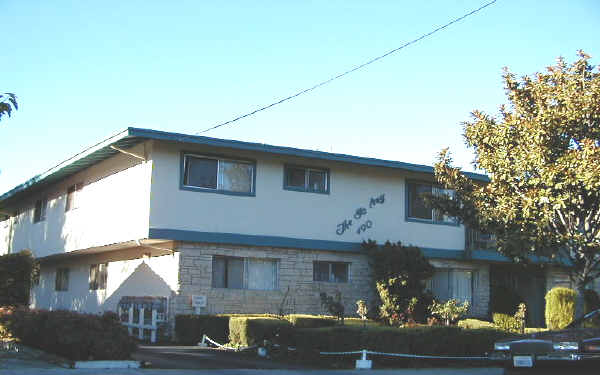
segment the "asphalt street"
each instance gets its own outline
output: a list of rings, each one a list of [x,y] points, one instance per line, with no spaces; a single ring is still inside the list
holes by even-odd
[[[103,374],[118,375],[219,375],[298,375],[302,374],[319,375],[369,374],[386,375],[524,375],[559,375],[568,374],[595,375],[600,372],[597,366],[584,367],[567,364],[536,369],[515,369],[507,370],[498,367],[440,368],[375,369],[371,370],[333,370],[313,369],[269,360],[250,355],[204,348],[192,347],[176,347],[142,346],[133,356],[135,360],[149,363],[150,368],[115,370],[117,369],[68,369],[48,362],[31,360],[0,360],[0,375],[99,375]]]

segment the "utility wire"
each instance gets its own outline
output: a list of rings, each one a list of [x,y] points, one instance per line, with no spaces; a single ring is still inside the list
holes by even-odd
[[[447,23],[419,37],[366,62],[356,66],[346,71],[328,79],[320,82],[309,88],[300,91],[292,95],[288,96],[270,104],[259,108],[253,111],[237,117],[228,121],[221,123],[196,133],[196,135],[204,133],[233,123],[244,118],[248,117],[287,101],[306,93],[312,91],[333,81],[341,78],[399,51],[428,37],[474,14],[495,3],[498,0],[493,0],[459,17],[454,19]]]

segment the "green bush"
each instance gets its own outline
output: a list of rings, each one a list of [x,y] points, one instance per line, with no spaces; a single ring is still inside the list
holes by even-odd
[[[14,254],[8,254],[0,256],[0,306],[25,305],[29,305],[29,296],[32,279],[35,275],[37,268],[36,263],[30,251],[25,250]]]
[[[455,299],[451,299],[443,303],[438,303],[435,299],[429,307],[432,315],[439,318],[448,325],[467,314],[470,306],[468,301],[464,301],[462,305]]]
[[[460,320],[457,324],[458,327],[466,329],[478,329],[482,328],[491,329],[496,329],[497,327],[494,323],[486,321],[484,321],[476,319],[463,319],[465,320]]]
[[[379,327],[371,327],[364,329],[358,326],[338,326],[323,328],[301,329],[294,330],[293,338],[300,356],[316,355],[320,351],[354,351],[364,349],[383,352],[419,354],[426,355],[482,355],[493,347],[494,342],[507,336],[507,333],[496,329],[464,329],[454,326],[421,326],[409,328]]]
[[[129,336],[126,328],[120,324],[116,313],[108,312],[103,315],[81,314],[69,311],[30,310],[25,308],[17,308],[9,312],[5,311],[0,316],[0,322],[11,335],[25,345],[37,348],[75,361],[80,360],[111,360],[128,359],[137,346],[135,340]]]
[[[262,343],[264,339],[275,341],[288,343],[289,341],[292,326],[289,321],[271,317],[231,317],[229,321],[229,343],[236,346],[249,346]]]
[[[431,294],[426,292],[424,281],[434,274],[435,269],[417,246],[403,246],[400,242],[396,243],[387,242],[380,246],[374,241],[362,242],[362,249],[368,254],[374,286],[378,293],[380,301],[379,312],[379,317],[391,325],[399,325],[404,323],[425,322],[428,314],[426,309],[433,301]]]
[[[217,342],[222,343],[227,342],[229,335],[229,316],[211,315],[177,315],[175,318],[175,333],[177,342],[186,345],[195,345],[202,340],[202,336],[205,334]]]
[[[285,315],[285,319],[291,323],[295,328],[313,328],[330,327],[335,325],[338,323],[335,317],[316,316],[312,315],[298,314]]]
[[[517,307],[523,300],[516,291],[512,288],[501,286],[496,285],[491,287],[490,294],[490,313],[500,313],[509,315],[513,315],[516,311]]]
[[[521,331],[521,323],[518,319],[511,315],[499,313],[494,313],[492,316],[493,323],[500,329],[507,332],[520,333]]]
[[[552,330],[563,329],[574,320],[575,302],[577,293],[573,289],[562,287],[555,287],[548,292],[545,297],[546,301],[545,318],[547,327]]]

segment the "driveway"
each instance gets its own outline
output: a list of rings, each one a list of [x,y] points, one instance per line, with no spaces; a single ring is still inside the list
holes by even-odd
[[[138,350],[132,356],[134,360],[149,362],[149,368],[164,369],[306,369],[306,367],[287,363],[281,363],[257,357],[254,353],[244,353],[220,350],[209,348],[202,348],[195,346],[140,346]]]

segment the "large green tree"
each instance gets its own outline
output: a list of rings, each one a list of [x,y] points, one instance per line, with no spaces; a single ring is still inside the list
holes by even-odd
[[[469,227],[496,235],[498,251],[514,260],[526,262],[536,256],[570,265],[570,275],[578,291],[577,314],[583,311],[583,289],[600,274],[600,73],[589,62],[590,57],[580,50],[577,61],[569,65],[561,58],[544,72],[518,78],[506,68],[503,77],[509,105],[500,107],[499,116],[492,116],[480,111],[472,112],[472,121],[464,123],[464,141],[475,153],[474,166],[486,172],[490,183],[478,183],[468,179],[454,167],[448,149],[442,150],[435,168],[436,177],[443,185],[456,191],[456,199],[452,200],[444,197],[431,197],[432,204],[457,217]]]
[[[5,94],[0,94],[0,119],[1,121],[3,115],[7,115],[10,117],[11,113],[13,109],[18,109],[18,103],[17,105],[16,95],[12,93],[3,93]]]

